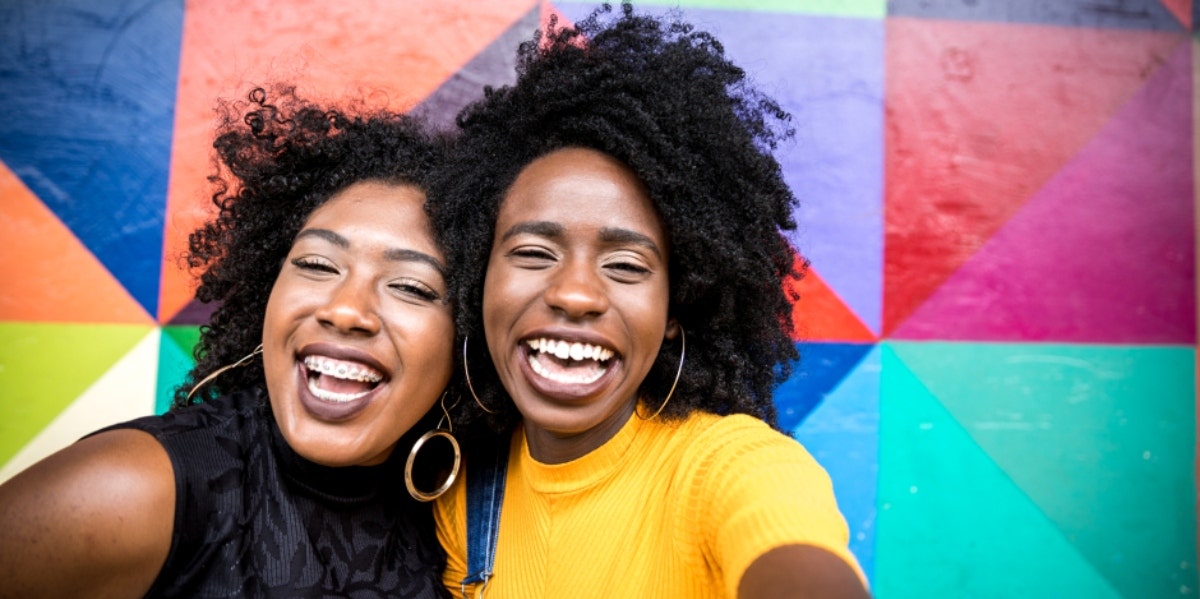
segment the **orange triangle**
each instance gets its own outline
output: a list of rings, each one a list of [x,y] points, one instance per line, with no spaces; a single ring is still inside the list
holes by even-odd
[[[143,324],[152,322],[148,314],[87,248],[20,180],[6,165],[0,163],[0,293],[0,320],[34,322],[124,323]]]
[[[194,280],[181,264],[188,234],[210,216],[209,184],[211,148],[217,99],[241,101],[253,87],[282,82],[295,86],[300,97],[324,103],[364,102],[367,108],[410,109],[539,3],[535,0],[492,0],[472,4],[465,13],[459,5],[438,0],[419,0],[335,3],[312,0],[295,0],[282,12],[272,0],[187,1],[183,31],[167,211],[164,232],[164,262],[158,320],[167,322],[193,298]]]
[[[818,341],[873,342],[878,339],[869,329],[846,305],[836,293],[823,280],[814,268],[809,268],[802,279],[797,282],[789,282],[784,285],[799,293],[800,299],[794,303],[792,315],[796,341]]]

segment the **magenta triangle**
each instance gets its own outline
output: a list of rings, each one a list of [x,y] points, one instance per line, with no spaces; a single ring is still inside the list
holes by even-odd
[[[1190,42],[1184,42],[1084,148],[1040,189],[1012,219],[948,280],[894,333],[894,338],[917,339],[1139,343],[1194,343],[1196,338],[1196,301],[1195,290],[1191,62]]]

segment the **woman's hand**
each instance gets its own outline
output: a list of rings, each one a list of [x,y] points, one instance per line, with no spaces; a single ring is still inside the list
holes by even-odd
[[[817,547],[806,545],[786,545],[767,552],[756,559],[744,573],[738,588],[738,599],[789,598],[813,599],[820,598],[854,599],[871,597],[859,575],[851,565],[833,553]]]

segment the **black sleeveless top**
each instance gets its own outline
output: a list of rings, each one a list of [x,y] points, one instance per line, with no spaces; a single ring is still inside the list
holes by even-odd
[[[293,452],[278,429],[263,391],[237,393],[158,416],[141,418],[105,429],[132,428],[153,434],[166,449],[176,474],[176,503],[172,544],[166,561],[147,597],[388,597],[427,598],[449,597],[440,579],[446,557],[437,543],[430,506],[411,499],[403,485],[403,467],[415,430],[403,439],[387,462],[378,466],[333,468],[311,463]]]

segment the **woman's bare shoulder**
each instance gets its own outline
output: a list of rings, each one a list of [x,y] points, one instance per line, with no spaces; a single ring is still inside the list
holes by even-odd
[[[171,462],[162,445],[151,435],[134,429],[119,429],[90,436],[42,460],[0,486],[0,582],[0,597],[77,596],[86,588],[88,594],[111,596],[142,596],[148,590],[165,561],[170,547],[175,507],[175,481]]]

